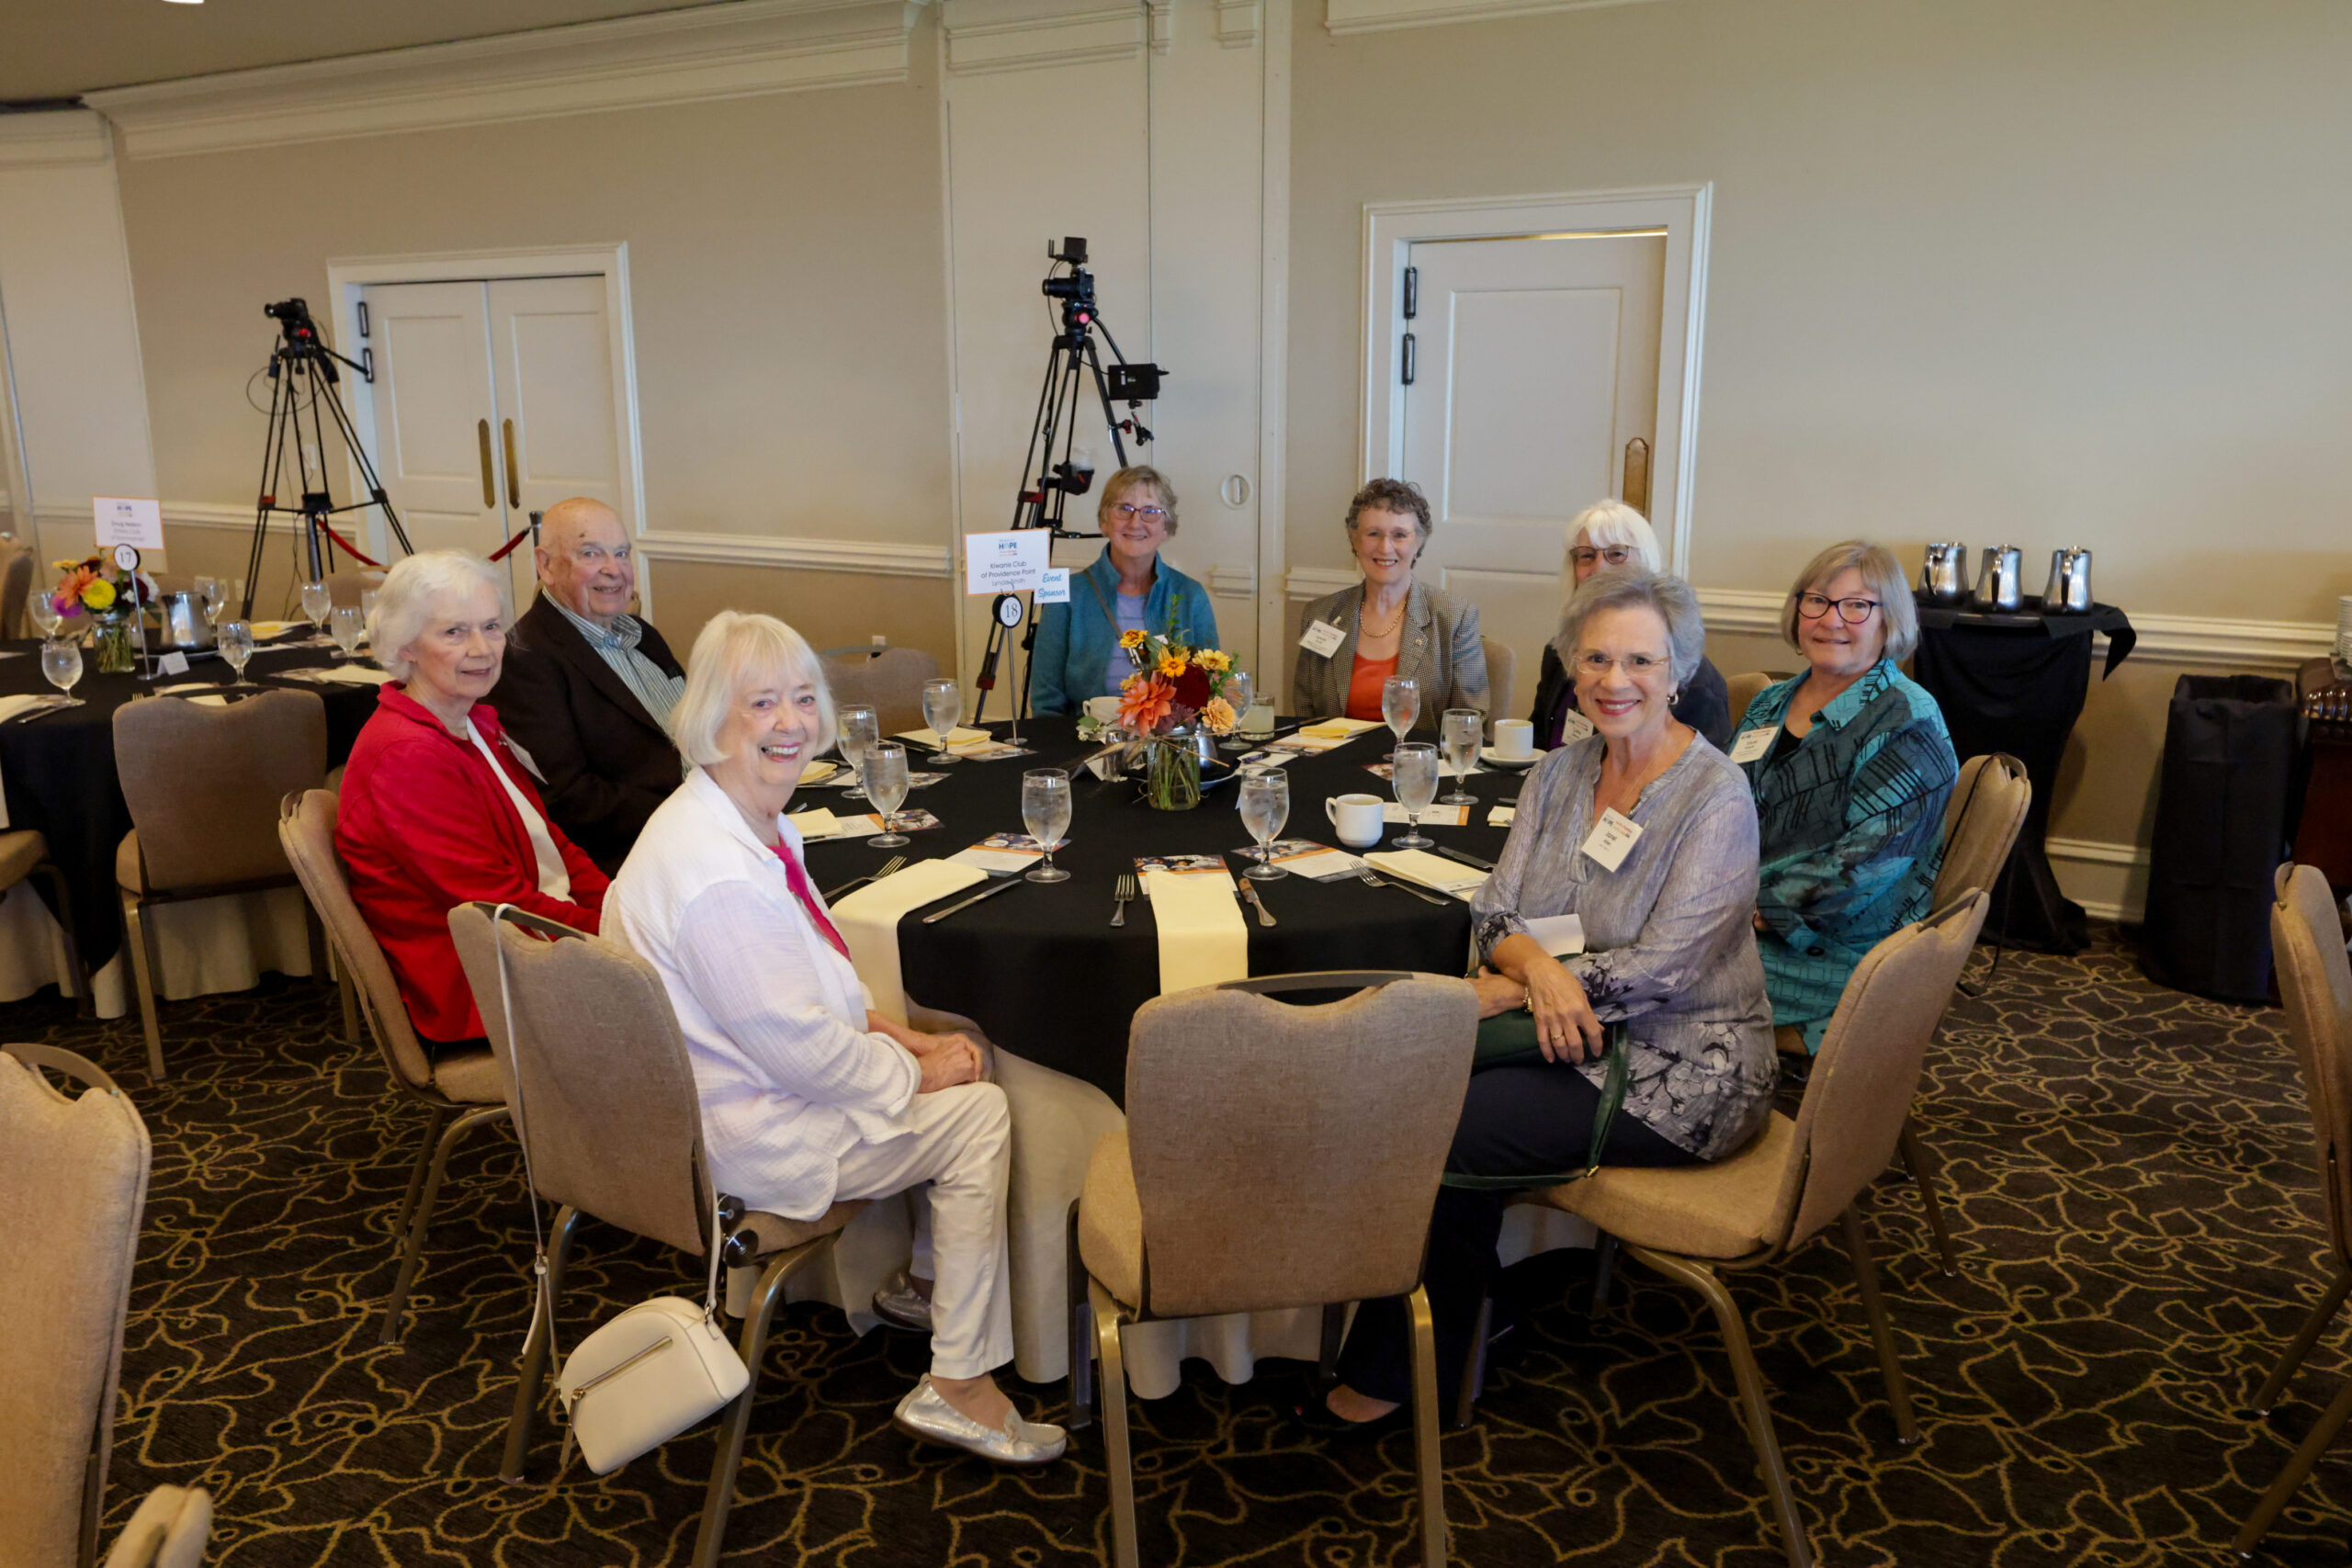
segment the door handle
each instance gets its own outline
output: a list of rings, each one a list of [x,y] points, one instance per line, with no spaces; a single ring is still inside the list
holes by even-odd
[[[488,419],[478,420],[481,469],[484,509],[494,509],[498,503],[493,475],[492,444]]]
[[[1645,517],[1649,516],[1651,453],[1650,442],[1635,436],[1626,443],[1623,491],[1624,503]]]
[[[503,421],[504,453],[506,470],[508,506],[514,510],[520,511],[519,477],[516,460],[514,427],[512,418]]]

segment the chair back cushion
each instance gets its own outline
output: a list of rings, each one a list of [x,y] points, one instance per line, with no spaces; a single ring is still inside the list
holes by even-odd
[[[859,704],[876,708],[882,734],[886,737],[928,725],[920,704],[923,683],[942,673],[937,659],[926,650],[894,647],[871,655],[861,651],[823,656],[822,664],[836,705]]]
[[[96,1088],[69,1100],[28,1066],[0,1054],[0,1557],[10,1562],[65,1564],[77,1562],[85,1482],[102,1494],[110,1450],[127,1302],[150,1168],[150,1137],[131,1102],[119,1092]],[[89,1473],[95,1435],[99,1466]]]
[[[1798,1119],[1783,1202],[1792,1220],[1784,1245],[1792,1245],[1837,1220],[1862,1190],[1887,1168],[1910,1111],[1928,1046],[1985,917],[1989,898],[1973,888],[1964,900],[1893,933],[1867,953],[1849,978],[1813,1063]]]
[[[2032,786],[2021,761],[2004,753],[1987,753],[1970,758],[1962,767],[1946,806],[1943,856],[1930,906],[1940,908],[1971,886],[1991,893],[2008,860],[2032,803]]]
[[[1520,716],[1515,707],[1516,654],[1511,647],[1494,638],[1482,637],[1481,640],[1487,671],[1489,695],[1488,713],[1490,718],[1512,718]]]
[[[1201,988],[1148,1001],[1134,1018],[1126,1082],[1128,1135],[1141,1210],[1148,1310],[1164,1316],[1188,1316],[1317,1304],[1407,1293],[1419,1283],[1428,1222],[1465,1089],[1477,1025],[1476,997],[1466,981],[1420,975],[1322,1006],[1296,1007],[1246,992]]]
[[[2330,887],[2323,873],[2311,865],[2279,867],[2270,925],[2278,979],[2313,1124],[2315,1166],[2327,1209],[2331,1239],[2339,1261],[2352,1268],[2352,1147],[2347,1147],[2347,1108],[2352,1106],[2352,968]]]
[[[1726,678],[1727,707],[1735,731],[1740,727],[1746,712],[1758,694],[1773,682],[1774,677],[1766,671],[1749,671]]]
[[[326,768],[327,735],[323,702],[317,693],[277,690],[219,708],[172,699],[130,702],[115,710],[112,722],[119,774],[147,868],[146,886],[155,892],[283,878],[289,866],[276,829],[283,799],[290,793],[322,788]]]
[[[17,548],[0,563],[0,640],[12,640],[31,635],[28,624],[27,603],[30,591],[37,560],[32,549]]]
[[[433,1067],[413,1030],[388,961],[350,893],[346,874],[334,845],[339,799],[335,791],[315,788],[285,798],[278,825],[279,843],[334,949],[337,962],[353,976],[369,1030],[393,1074],[411,1088],[423,1089],[433,1081]]]
[[[527,1138],[532,1179],[540,1196],[701,1258],[707,1247],[708,1196],[702,1153],[700,1111],[685,1043],[660,976],[642,958],[621,944],[533,919],[530,931],[508,919],[492,924],[491,905],[471,902],[451,909],[449,930],[491,1041],[520,1134]],[[513,1033],[502,1006],[498,953],[503,947]]]

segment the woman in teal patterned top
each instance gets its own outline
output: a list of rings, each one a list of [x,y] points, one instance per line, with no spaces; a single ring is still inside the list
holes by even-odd
[[[1850,540],[1824,550],[1802,572],[1782,610],[1782,635],[1806,659],[1808,670],[1758,694],[1740,721],[1733,750],[1757,795],[1761,860],[1756,924],[1776,1027],[1802,1031],[1807,1051],[1815,1050],[1851,972],[1871,948],[1899,927],[1927,915],[1941,857],[1944,810],[1959,768],[1934,697],[1895,667],[1917,644],[1917,615],[1907,580],[1891,552],[1877,545]]]

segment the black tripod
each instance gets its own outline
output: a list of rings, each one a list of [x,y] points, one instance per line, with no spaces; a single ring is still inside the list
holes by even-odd
[[[268,519],[274,512],[302,516],[305,581],[323,581],[338,545],[357,562],[378,566],[333,528],[332,516],[379,505],[402,552],[415,553],[337,392],[337,360],[372,382],[372,368],[326,348],[302,299],[295,298],[265,305],[265,314],[279,322],[282,333],[266,369],[273,389],[259,498],[240,616],[249,620],[264,559]],[[328,412],[367,482],[370,499],[338,508],[333,502],[326,465],[322,407]],[[286,491],[282,464],[290,447],[296,458],[299,492]],[[300,493],[300,505],[280,504],[279,493]],[[307,406],[311,420],[306,441],[300,418]]]
[[[1153,434],[1133,415],[1144,401],[1156,399],[1165,372],[1154,363],[1128,365],[1101,317],[1094,297],[1094,278],[1085,268],[1087,241],[1073,236],[1047,251],[1056,266],[1040,287],[1043,295],[1060,301],[1059,324],[1051,344],[1012,518],[1012,529],[1046,528],[1057,540],[1100,537],[1099,532],[1069,529],[1065,525],[1067,501],[1091,489],[1094,468],[1073,459],[1081,389],[1091,378],[1120,469],[1127,465],[1123,432],[1148,445]],[[1034,649],[1037,619],[1025,608],[1009,619],[1001,598],[975,686],[979,693],[972,722],[980,723],[996,680],[997,663],[1013,628],[1026,623],[1020,645],[1024,662]],[[1011,701],[1015,721],[1027,713],[1025,682]],[[1113,364],[1105,370],[1093,340],[1098,332],[1110,349]],[[1113,406],[1123,400],[1131,412],[1123,420]],[[1061,264],[1069,264],[1068,276],[1057,276]]]

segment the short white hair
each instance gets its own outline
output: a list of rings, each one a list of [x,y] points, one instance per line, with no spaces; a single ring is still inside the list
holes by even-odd
[[[1580,543],[1595,547],[1625,547],[1636,552],[1638,569],[1655,576],[1665,572],[1667,567],[1655,531],[1641,513],[1621,502],[1604,499],[1589,505],[1566,525],[1561,575],[1563,615],[1576,592],[1573,553]]]
[[[403,652],[423,634],[439,604],[450,596],[467,593],[481,586],[490,586],[497,596],[502,622],[512,615],[505,574],[470,553],[451,549],[413,554],[393,564],[379,591],[368,625],[371,657],[396,680],[405,682],[413,674],[413,663]]]
[[[837,733],[836,710],[821,662],[800,634],[786,623],[766,615],[722,611],[707,623],[695,641],[688,659],[685,689],[673,713],[673,739],[683,757],[697,766],[707,767],[727,759],[719,737],[741,693],[762,682],[782,689],[791,679],[806,680],[814,689],[819,705],[820,731],[814,750],[820,752],[833,743]]]

